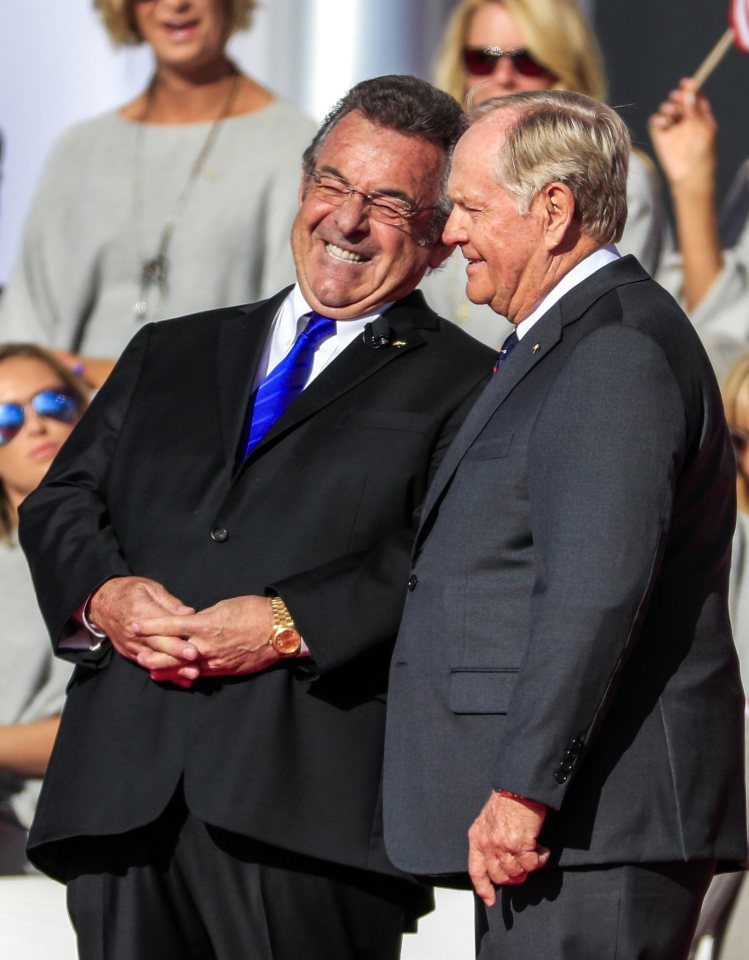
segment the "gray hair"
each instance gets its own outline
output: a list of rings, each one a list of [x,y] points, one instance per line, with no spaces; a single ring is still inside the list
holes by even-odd
[[[548,90],[514,94],[485,101],[470,112],[470,122],[474,123],[491,114],[510,112],[516,115],[510,121],[495,170],[497,183],[512,196],[520,213],[527,213],[533,200],[548,183],[561,182],[569,188],[575,200],[577,215],[586,234],[602,244],[616,242],[621,238],[627,215],[626,187],[631,141],[626,125],[611,107],[584,95],[565,91]]]
[[[446,192],[450,161],[455,144],[468,125],[461,107],[454,98],[417,77],[406,75],[388,75],[363,81],[351,88],[326,116],[312,141],[303,154],[304,173],[309,177],[317,165],[318,157],[323,144],[337,123],[349,113],[358,112],[374,125],[393,130],[404,135],[432,142],[444,150],[446,159],[444,175],[430,233],[430,244],[440,236],[452,206]]]

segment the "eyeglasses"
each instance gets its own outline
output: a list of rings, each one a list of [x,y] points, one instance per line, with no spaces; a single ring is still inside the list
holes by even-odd
[[[418,208],[406,200],[379,192],[367,193],[358,189],[343,178],[317,169],[308,174],[314,182],[313,192],[322,201],[333,206],[340,206],[355,194],[361,196],[371,218],[382,223],[393,225],[401,225],[424,210],[433,208]]]
[[[503,57],[509,58],[517,72],[526,77],[538,77],[550,73],[545,67],[537,62],[525,47],[511,48],[506,49],[494,46],[480,47],[473,47],[465,46],[462,51],[463,64],[468,72],[476,76],[488,76],[493,73],[496,62]]]
[[[74,423],[80,412],[80,401],[73,395],[60,390],[48,389],[34,395],[28,403],[37,415],[65,423]],[[26,418],[25,405],[14,403],[0,403],[0,447],[10,443],[22,429]]]
[[[740,456],[744,454],[749,446],[749,434],[743,430],[737,429],[731,429],[730,433],[735,455]]]

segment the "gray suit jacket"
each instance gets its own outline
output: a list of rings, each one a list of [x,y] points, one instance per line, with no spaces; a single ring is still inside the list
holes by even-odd
[[[405,611],[391,669],[384,791],[386,848],[394,863],[412,872],[435,875],[465,871],[468,829],[493,788],[506,789],[547,804],[550,810],[541,838],[561,865],[701,859],[741,862],[746,851],[742,766],[742,697],[726,602],[734,514],[735,469],[717,385],[697,336],[676,303],[629,257],[605,267],[567,294],[538,321],[481,395],[443,460],[424,502]]]

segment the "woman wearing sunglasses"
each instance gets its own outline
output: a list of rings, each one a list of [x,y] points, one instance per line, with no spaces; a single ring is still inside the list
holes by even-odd
[[[486,99],[522,91],[553,89],[574,91],[602,100],[606,97],[606,85],[598,43],[575,0],[461,0],[448,23],[437,65],[436,84],[462,103],[476,104]],[[634,254],[649,272],[654,273],[660,260],[666,232],[666,221],[656,169],[644,154],[632,154],[628,184],[628,221],[619,248],[620,252]],[[441,269],[428,276],[422,286],[433,308],[467,328],[469,332],[493,346],[499,346],[510,330],[486,307],[475,307],[465,297],[464,262],[458,250]]]
[[[29,570],[17,540],[18,508],[25,497],[41,482],[52,460],[72,430],[86,404],[86,395],[79,381],[51,355],[32,345],[8,344],[0,346],[0,607],[2,614],[0,636],[0,875],[24,873],[29,869],[25,854],[26,834],[57,729],[70,667],[53,657],[48,635],[37,606]]]

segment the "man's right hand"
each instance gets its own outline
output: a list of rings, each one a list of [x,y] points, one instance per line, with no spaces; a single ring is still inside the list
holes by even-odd
[[[199,670],[194,664],[199,655],[197,648],[182,637],[153,637],[134,634],[133,626],[142,619],[169,616],[188,616],[195,613],[194,608],[188,607],[170,593],[158,582],[142,577],[117,577],[106,581],[92,595],[89,601],[87,614],[92,625],[105,632],[117,652],[137,663],[140,652],[157,649],[162,653],[167,651],[173,657],[173,673],[170,678],[172,682],[188,688],[199,675]]]

